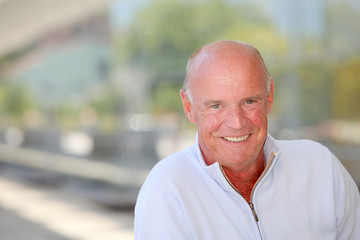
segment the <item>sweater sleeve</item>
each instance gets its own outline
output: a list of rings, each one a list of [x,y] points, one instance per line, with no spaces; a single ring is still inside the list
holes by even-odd
[[[189,228],[185,220],[183,211],[179,202],[167,194],[166,194],[150,184],[145,184],[141,190],[138,197],[135,209],[135,219],[134,226],[135,240],[173,239],[177,239],[182,240],[191,239]]]
[[[360,239],[360,198],[359,191],[355,183],[347,171],[336,157],[332,154],[333,165],[334,187],[336,207],[337,225],[337,239],[344,239],[353,240]]]

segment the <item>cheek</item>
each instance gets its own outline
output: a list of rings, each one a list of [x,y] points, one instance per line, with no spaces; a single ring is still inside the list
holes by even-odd
[[[206,131],[205,132],[210,134],[214,131],[218,129],[221,123],[221,122],[220,118],[214,115],[209,115],[207,116],[203,116],[200,121],[200,125],[199,123],[198,127],[199,125],[202,132]]]
[[[257,109],[248,114],[248,118],[254,126],[258,127],[262,127],[267,125],[267,115],[265,111],[262,110],[264,109]]]

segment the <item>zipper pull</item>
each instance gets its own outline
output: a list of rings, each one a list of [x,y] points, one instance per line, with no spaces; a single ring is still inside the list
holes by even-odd
[[[259,220],[257,214],[254,207],[253,203],[249,203],[249,205],[253,214],[254,217],[257,223]]]

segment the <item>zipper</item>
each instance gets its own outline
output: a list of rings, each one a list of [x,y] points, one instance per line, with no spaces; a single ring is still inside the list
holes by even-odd
[[[262,180],[269,170],[275,157],[275,153],[274,151],[271,155],[269,160],[265,167],[264,171],[263,172],[255,183],[251,192],[250,199],[250,203],[252,203],[254,191],[261,180]]]
[[[260,221],[259,220],[259,219],[255,210],[253,203],[249,203],[249,205],[250,207],[256,222]]]
[[[254,191],[257,186],[259,183],[269,170],[274,158],[275,158],[275,152],[273,152],[267,164],[266,164],[265,168],[263,172],[258,179],[254,185],[253,189],[252,189],[250,197],[250,201],[249,206],[251,210],[253,215],[256,222],[257,224],[259,221],[259,219],[255,209],[255,207],[253,203],[253,197]],[[222,165],[220,165],[220,168],[224,176],[227,181],[237,193],[238,193],[242,196],[240,192],[237,189],[231,182],[226,175],[223,169]]]

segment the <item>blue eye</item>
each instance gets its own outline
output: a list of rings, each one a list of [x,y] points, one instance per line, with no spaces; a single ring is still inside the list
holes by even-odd
[[[210,107],[214,109],[219,109],[220,108],[220,104],[215,104]]]
[[[246,104],[252,104],[256,102],[255,100],[246,100]]]

